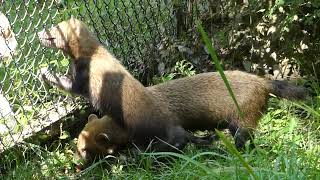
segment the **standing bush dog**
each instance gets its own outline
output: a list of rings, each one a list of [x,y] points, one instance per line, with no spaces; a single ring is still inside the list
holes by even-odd
[[[179,121],[175,123],[190,131],[200,130],[229,129],[234,137],[237,148],[242,148],[247,140],[253,137],[252,133],[257,126],[258,122],[266,108],[267,101],[269,97],[269,93],[288,99],[304,99],[307,94],[306,89],[288,84],[288,83],[280,81],[270,81],[251,74],[239,71],[225,71],[226,76],[229,81],[241,109],[244,115],[243,120],[239,115],[235,105],[225,86],[223,81],[217,72],[203,73],[188,77],[177,79],[146,88],[159,100],[169,102],[169,110],[175,113]],[[94,154],[106,155],[115,152],[128,144],[128,136],[126,130],[120,127],[110,118],[104,117],[100,119],[96,117],[91,119],[80,134],[78,140],[77,146],[78,158],[86,161]],[[80,153],[88,149],[92,153]]]
[[[44,80],[61,88],[87,97],[94,107],[109,115],[118,126],[125,129],[128,134],[129,140],[143,144],[147,143],[156,136],[161,138],[173,144],[186,144],[180,140],[189,135],[180,127],[190,130],[217,129],[229,129],[234,137],[237,148],[242,148],[254,129],[265,108],[269,92],[288,99],[304,99],[307,90],[279,81],[269,81],[248,73],[237,71],[226,71],[225,73],[230,83],[244,116],[242,120],[223,82],[218,73],[205,73],[186,78],[182,78],[158,85],[146,88],[134,78],[130,74],[95,38],[81,21],[75,19],[71,19],[60,23],[49,30],[38,33],[41,43],[46,46],[61,49],[64,53],[69,54],[72,59],[73,76],[71,79],[65,76],[53,75],[47,71],[41,72]]]
[[[88,29],[84,23],[76,19],[72,18],[71,19],[60,23],[56,26],[38,33],[41,44],[45,46],[59,49],[71,57],[71,68],[73,73],[72,78],[62,76],[52,75],[46,71],[42,71],[42,78],[49,83],[69,92],[81,95],[87,98],[94,108],[101,111],[103,115],[108,115],[120,126],[127,130],[129,139],[142,149],[146,149],[151,141],[155,140],[153,147],[157,150],[168,150],[169,147],[164,143],[159,143],[165,141],[180,149],[186,144],[185,138],[190,134],[182,128],[174,124],[177,118],[168,108],[167,102],[159,99],[149,91],[137,80],[131,75],[119,61],[108,52]]]

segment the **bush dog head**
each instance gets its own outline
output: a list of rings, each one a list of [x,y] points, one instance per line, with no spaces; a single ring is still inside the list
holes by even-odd
[[[98,41],[95,36],[91,33],[85,24],[81,21],[72,17],[71,19],[59,23],[55,26],[48,29],[45,29],[37,33],[41,44],[46,47],[55,48],[62,50],[65,53],[71,56],[75,60],[83,56],[88,57],[94,54],[97,49],[98,49],[100,45]]]
[[[127,131],[116,123],[108,116],[103,116],[102,118],[98,118],[95,114],[91,114],[88,118],[88,122],[84,128],[78,136],[76,153],[75,154],[75,159],[85,164],[93,160],[98,156],[111,155],[117,152],[119,147],[126,146],[129,142]],[[116,131],[118,133],[112,133]]]

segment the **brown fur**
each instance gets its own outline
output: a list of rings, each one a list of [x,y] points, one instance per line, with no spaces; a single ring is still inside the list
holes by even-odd
[[[269,97],[268,93],[273,93],[282,97],[293,99],[300,99],[305,97],[306,93],[305,89],[288,84],[284,82],[274,81],[269,81],[254,75],[238,71],[226,71],[225,73],[229,81],[244,116],[243,120],[239,116],[237,110],[223,82],[218,73],[203,73],[190,77],[182,78],[146,88],[160,100],[169,102],[169,109],[177,115],[179,120],[177,124],[191,131],[198,130],[209,130],[229,128],[235,137],[239,147],[243,146],[244,142],[249,138],[251,131],[255,129],[260,118],[265,109],[267,101]],[[115,128],[115,123],[106,116],[96,121],[106,121],[102,129],[100,124],[94,122],[88,123],[84,131],[90,136],[94,137],[102,133],[113,137],[121,132],[123,139],[109,138],[107,141],[108,143],[117,146],[102,146],[107,149],[110,148],[120,147],[128,144],[127,134],[125,130],[119,130],[119,127]],[[95,141],[85,141],[79,137],[78,145],[93,148],[97,145]],[[291,93],[285,93],[289,88]],[[113,152],[117,151],[114,148]]]
[[[181,129],[176,127],[181,126],[189,130],[206,129],[223,129],[228,128],[235,137],[236,145],[241,148],[249,137],[251,132],[257,125],[258,120],[265,108],[269,92],[287,98],[304,98],[305,90],[282,82],[274,81],[267,81],[254,75],[238,71],[225,71],[226,75],[230,82],[241,109],[244,114],[244,119],[240,118],[233,102],[225,86],[218,73],[204,73],[192,77],[179,79],[152,87],[148,90],[127,71],[96,39],[89,31],[85,24],[75,18],[61,23],[47,31],[43,31],[38,34],[43,45],[60,49],[71,56],[74,74],[71,82],[66,78],[60,78],[54,77],[54,83],[62,88],[87,97],[94,107],[111,116],[114,123],[127,131],[129,139],[144,145],[156,136],[173,143],[179,140],[181,133],[174,133]],[[179,138],[174,137],[176,134]]]
[[[257,121],[261,115],[266,104],[269,92],[267,88],[264,80],[254,75],[238,71],[224,71],[230,83],[239,105],[245,117],[241,121],[235,105],[224,83],[220,76],[217,72],[213,73],[203,73],[191,77],[183,78],[156,85],[149,88],[153,93],[154,95],[161,96],[157,99],[170,100],[170,110],[177,113],[183,127],[190,130],[214,129],[220,126],[224,126],[225,122],[234,122],[244,127],[255,128]]]
[[[117,151],[119,147],[127,145],[129,143],[129,139],[127,131],[123,128],[117,124],[109,117],[105,116],[99,119],[96,115],[92,114],[88,117],[88,122],[84,128],[81,132],[78,137],[77,150],[75,155],[76,159],[80,159],[86,162],[93,159],[95,155],[101,155],[112,154]],[[107,133],[112,131],[118,133]],[[116,144],[111,142],[118,142]]]
[[[38,33],[39,39],[44,46],[61,49],[65,53],[69,55],[72,59],[73,78],[70,80],[66,77],[47,76],[47,74],[43,74],[45,80],[50,81],[61,88],[87,97],[93,106],[104,114],[108,114],[121,126],[127,129],[132,140],[140,146],[145,147],[150,140],[157,137],[167,141],[176,137],[170,137],[171,128],[176,128],[173,123],[177,121],[175,116],[168,109],[167,102],[159,100],[126,70],[117,59],[112,56],[97,40],[89,31],[86,25],[80,21],[72,18],[72,19],[59,23],[58,25],[48,30],[44,30]]]

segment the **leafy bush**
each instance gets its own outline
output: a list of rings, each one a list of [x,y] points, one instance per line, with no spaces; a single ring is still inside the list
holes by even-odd
[[[320,6],[318,1],[306,1],[300,0],[288,1],[284,0],[270,1],[264,1],[260,0],[256,1],[227,1],[223,0],[213,1],[201,0],[197,1],[175,2],[181,5],[177,7],[183,9],[182,14],[185,15],[182,19],[183,23],[176,23],[184,28],[176,27],[178,32],[178,30],[185,29],[180,35],[177,40],[173,40],[172,47],[182,46],[189,49],[188,53],[187,60],[193,63],[198,72],[202,72],[215,67],[208,66],[208,54],[202,43],[200,38],[196,31],[195,25],[195,20],[200,20],[211,37],[218,54],[226,69],[240,69],[255,72],[259,74],[271,74],[272,78],[283,78],[296,77],[300,75],[319,79],[320,74],[319,45],[318,41],[320,40],[319,27]],[[185,55],[185,51],[175,50]],[[172,48],[167,49],[172,52]]]

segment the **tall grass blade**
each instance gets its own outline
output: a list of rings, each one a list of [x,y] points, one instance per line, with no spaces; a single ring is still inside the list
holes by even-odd
[[[239,105],[237,101],[229,83],[223,71],[223,70],[222,66],[221,66],[215,51],[213,48],[211,40],[209,39],[200,22],[197,23],[197,28],[200,33],[205,44],[209,52],[214,64],[215,64],[218,71],[222,78],[228,90],[228,91],[232,98],[237,108],[239,114],[242,119],[244,117]]]
[[[312,114],[317,117],[320,117],[320,113],[316,111],[316,110],[309,106],[305,104],[300,104],[296,102],[292,102],[294,106],[298,107],[299,108],[303,109],[308,112]]]
[[[252,177],[255,179],[259,179],[258,178],[254,172],[251,166],[246,161],[242,156],[240,153],[230,141],[226,139],[225,135],[218,130],[216,130],[216,132],[220,138],[227,147],[230,152],[235,156],[238,157],[241,163]]]

